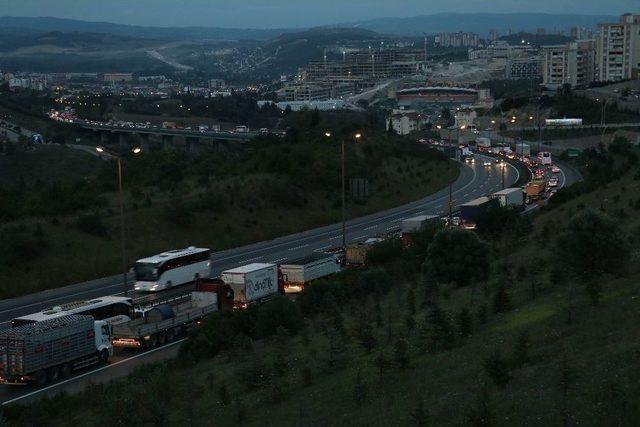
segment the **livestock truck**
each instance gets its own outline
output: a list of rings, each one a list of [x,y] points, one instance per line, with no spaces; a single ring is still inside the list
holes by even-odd
[[[221,274],[221,280],[233,290],[234,298],[234,306],[238,308],[243,308],[251,304],[261,302],[270,298],[279,291],[278,280],[278,269],[275,264],[259,263],[253,263],[247,265],[224,271]]]
[[[8,329],[0,333],[0,383],[9,384],[21,384],[34,383],[41,385],[70,376],[73,371],[96,364],[105,364],[113,351],[110,334],[110,327],[106,321],[94,321],[93,317],[81,315],[69,315]]]

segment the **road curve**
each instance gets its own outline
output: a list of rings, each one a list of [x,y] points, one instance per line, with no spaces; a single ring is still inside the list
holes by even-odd
[[[251,262],[265,262],[280,263],[301,258],[315,251],[341,245],[341,224],[338,223],[258,243],[214,253],[212,257],[214,276],[221,271]],[[10,319],[38,311],[46,307],[80,299],[93,298],[110,294],[122,294],[122,276],[118,275],[7,300],[0,301],[0,327],[7,327]],[[176,344],[144,353],[114,358],[108,366],[88,371],[68,381],[39,389],[31,387],[19,388],[6,386],[0,387],[0,402],[7,404],[15,402],[21,403],[46,395],[50,396],[63,391],[74,391],[80,389],[82,384],[89,381],[103,381],[126,374],[136,365],[175,354]],[[402,219],[421,214],[444,215],[448,210],[449,187],[409,204],[347,221],[347,242],[357,242],[390,230],[398,228]],[[475,164],[464,164],[457,180],[452,185],[454,207],[471,200],[502,189],[502,175],[497,165],[492,162],[490,167],[483,166],[483,161],[492,159],[478,153]],[[505,173],[505,187],[510,186],[518,180],[518,172],[515,167],[509,166]]]

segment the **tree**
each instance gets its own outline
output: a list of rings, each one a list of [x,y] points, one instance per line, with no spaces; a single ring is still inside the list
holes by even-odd
[[[413,423],[419,427],[427,426],[428,422],[428,414],[423,400],[420,400],[417,405],[414,411],[413,410],[410,414]]]
[[[394,357],[395,361],[402,370],[408,367],[409,361],[409,349],[407,340],[400,338],[395,342],[394,347]]]
[[[441,308],[435,304],[427,315],[425,324],[425,328],[427,343],[427,348],[434,352],[443,349],[447,349],[452,347],[455,340],[454,332],[449,319],[448,313],[440,309]]]
[[[509,368],[507,362],[498,349],[492,355],[485,360],[484,365],[485,371],[497,386],[501,387],[505,387],[510,380]]]
[[[470,424],[475,427],[488,427],[494,425],[494,417],[491,405],[491,401],[488,389],[486,387],[478,394],[476,404],[472,409],[468,416]]]
[[[557,258],[578,278],[587,284],[587,289],[594,305],[598,303],[600,295],[599,279],[608,274],[618,274],[626,267],[630,253],[629,244],[617,222],[604,213],[591,209],[586,209],[573,216],[564,231],[559,234],[556,240],[555,250]]]
[[[354,379],[354,401],[359,408],[364,402],[367,398],[368,392],[368,386],[366,382],[363,377],[360,369],[358,369],[356,375]]]
[[[219,386],[218,391],[218,396],[220,403],[224,406],[228,405],[230,403],[231,399],[227,386],[224,383]]]
[[[452,229],[446,229],[438,232],[428,250],[425,264],[433,278],[440,283],[454,283],[458,286],[465,286],[488,279],[490,263],[488,245],[479,239],[476,234],[468,230]]]
[[[493,309],[494,313],[503,313],[509,311],[511,308],[511,301],[507,291],[506,279],[503,277],[498,281],[493,297]]]
[[[527,332],[524,331],[518,335],[518,336],[514,350],[513,359],[513,364],[515,367],[519,367],[529,362],[530,360],[529,352],[530,342],[530,338]]]
[[[461,337],[466,337],[471,334],[472,324],[472,320],[469,308],[465,307],[460,310],[458,314],[458,330]]]

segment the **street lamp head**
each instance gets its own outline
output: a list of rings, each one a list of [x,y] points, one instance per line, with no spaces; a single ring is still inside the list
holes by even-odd
[[[131,151],[135,154],[139,154],[142,150],[140,147],[136,147]]]
[[[355,139],[360,139],[362,135],[360,133],[356,133],[354,136]]]
[[[495,120],[491,120],[491,124],[495,124],[497,122]]]
[[[529,120],[533,120],[535,118],[533,116],[529,116]]]
[[[99,146],[95,147],[95,148],[97,152],[102,153],[105,151],[103,147]]]
[[[331,137],[331,133],[327,131],[324,135],[327,137]]]
[[[465,130],[466,129],[466,125],[461,125],[460,128],[460,130]]]
[[[441,128],[442,130],[442,126],[440,125],[436,125],[436,128],[440,130]]]

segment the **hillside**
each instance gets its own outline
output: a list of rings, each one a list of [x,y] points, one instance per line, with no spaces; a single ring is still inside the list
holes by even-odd
[[[425,230],[408,250],[393,241],[378,247],[369,258],[369,269],[349,271],[310,286],[293,303],[282,298],[264,306],[212,316],[182,347],[179,359],[142,368],[125,380],[96,386],[77,396],[66,395],[29,406],[6,407],[5,416],[17,425],[40,424],[46,420],[54,426],[78,423],[89,425],[120,424],[134,416],[140,424],[202,425],[215,418],[217,425],[474,425],[634,425],[640,413],[638,371],[638,265],[639,187],[638,151],[619,141],[604,152],[588,151],[578,160],[587,180],[573,189],[562,190],[553,204],[530,222],[511,212],[494,212],[501,218],[486,217],[479,238],[473,232]]]
[[[267,135],[244,145],[230,144],[196,153],[161,148],[151,140],[152,152],[124,161],[129,262],[170,248],[198,245],[220,250],[266,240],[340,221],[340,162],[338,137],[327,142],[323,129],[332,128],[345,139],[357,127],[357,117],[323,122],[317,127],[309,124],[311,113],[302,113],[285,118],[293,129],[287,139]],[[63,147],[38,146],[36,151],[23,151],[1,158],[0,166],[16,165],[0,175],[0,295],[5,298],[111,275],[117,272],[119,263],[119,224],[115,164],[97,161],[93,156]],[[442,188],[457,177],[458,168],[451,168],[439,152],[417,146],[410,138],[396,138],[364,126],[357,129],[365,134],[360,145],[347,147],[348,176],[369,179],[370,196],[358,200],[348,197],[348,215],[354,217],[390,208],[421,198]],[[42,168],[47,161],[56,162],[56,167]],[[66,268],[69,259],[74,259],[74,269]]]
[[[187,40],[191,41],[212,40],[236,40],[240,39],[265,40],[275,37],[284,32],[294,30],[276,29],[245,29],[202,27],[159,27],[126,25],[103,22],[94,22],[47,17],[18,17],[2,16],[0,20],[0,28],[13,28],[22,31],[39,32],[67,32],[100,33],[139,38],[148,38],[164,40]]]
[[[491,29],[496,29],[502,34],[507,34],[510,28],[515,31],[523,31],[535,33],[538,28],[544,28],[548,32],[567,31],[570,27],[579,26],[590,28],[596,28],[599,22],[617,22],[618,18],[613,16],[579,15],[563,15],[520,13],[500,14],[478,13],[443,13],[441,14],[427,15],[405,18],[386,18],[342,24],[344,26],[363,28],[386,34],[413,35],[421,35],[425,32],[429,34],[452,31],[464,31],[475,32],[486,37]]]

